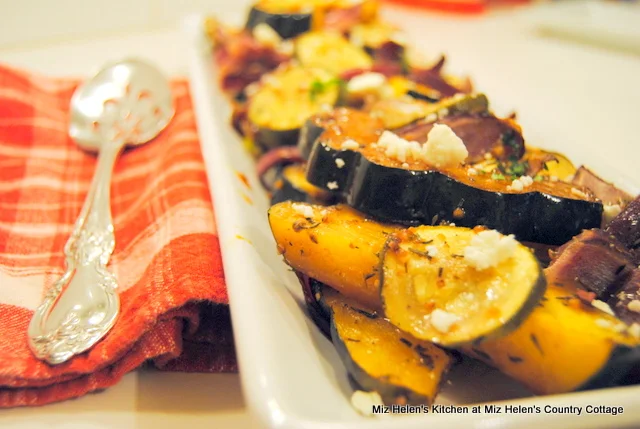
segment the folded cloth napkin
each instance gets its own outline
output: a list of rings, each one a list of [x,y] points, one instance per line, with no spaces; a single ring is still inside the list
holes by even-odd
[[[75,397],[113,385],[125,374],[149,360],[162,369],[180,371],[223,372],[237,371],[219,245],[188,85],[184,80],[171,82],[177,113],[168,128],[152,142],[124,153],[116,165],[111,188],[116,244],[110,267],[118,279],[122,313],[110,333],[89,351],[57,366],[51,366],[34,358],[27,344],[27,329],[31,316],[47,289],[64,271],[63,248],[88,190],[96,162],[95,156],[81,151],[67,135],[70,98],[79,81],[47,78],[0,66],[0,407],[39,405]]]

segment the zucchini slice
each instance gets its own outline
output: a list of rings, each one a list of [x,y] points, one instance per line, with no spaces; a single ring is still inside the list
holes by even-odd
[[[335,32],[323,31],[325,32],[308,32],[296,39],[295,54],[302,65],[306,67],[319,68],[326,70],[337,75],[353,69],[370,69],[373,64],[371,57],[362,49],[353,45],[339,33]]]
[[[272,205],[284,201],[304,202],[328,204],[332,203],[334,198],[332,194],[326,191],[312,185],[305,179],[305,167],[301,164],[292,164],[283,168],[279,179],[274,186],[275,190],[270,201]]]
[[[512,188],[512,177],[485,171],[483,163],[445,168],[436,168],[423,161],[409,159],[406,163],[387,156],[384,148],[376,144],[375,134],[348,137],[360,143],[358,148],[344,149],[345,137],[330,129],[321,135],[313,148],[307,164],[307,180],[318,187],[339,192],[341,201],[366,214],[381,221],[409,225],[449,222],[468,227],[482,225],[506,234],[515,234],[518,240],[555,245],[565,243],[584,229],[600,227],[604,207],[587,188],[544,178],[520,189]],[[337,168],[334,161],[338,157],[351,160],[345,168]],[[502,139],[495,150],[499,152],[509,145],[510,139]]]
[[[544,292],[546,284],[540,265],[530,250],[509,237],[502,237],[494,231],[478,232],[467,228],[422,226],[391,235],[386,244],[382,259],[381,296],[385,314],[394,325],[418,338],[449,347],[466,344],[486,338],[503,335],[518,327],[539,301]],[[482,253],[476,265],[469,262],[468,252],[474,251]],[[493,240],[481,246],[490,236]],[[498,248],[494,253],[487,246]]]
[[[409,404],[416,405],[433,403],[446,374],[452,363],[452,358],[447,352],[431,343],[417,339],[401,331],[374,310],[342,296],[337,292],[325,286],[317,292],[316,297],[331,319],[330,329],[332,341],[349,374],[364,391],[377,391],[385,404]]]
[[[378,267],[380,254],[388,234],[400,228],[366,220],[360,214],[344,205],[326,207],[315,205],[305,205],[312,210],[313,216],[307,217],[308,213],[301,212],[290,202],[283,202],[270,207],[268,214],[269,223],[280,253],[291,267],[336,289],[344,295],[370,307],[380,308]]]
[[[277,8],[273,1],[263,1],[255,5],[251,8],[246,21],[245,28],[251,30],[260,24],[267,24],[277,32],[281,38],[285,39],[294,37],[310,30],[312,25],[312,15],[311,11],[305,12],[296,12],[286,11],[286,8]]]
[[[261,84],[256,93],[252,95],[248,102],[248,118],[254,130],[253,138],[256,144],[263,149],[267,149],[283,145],[293,145],[297,144],[301,126],[310,116],[323,110],[328,106],[332,106],[338,102],[341,90],[339,81],[331,74],[321,69],[310,69],[292,65],[288,65],[280,68],[273,73],[263,76]]]

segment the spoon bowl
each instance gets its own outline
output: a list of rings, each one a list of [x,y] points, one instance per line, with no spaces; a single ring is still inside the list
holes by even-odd
[[[138,133],[129,134],[125,145],[131,146],[143,144],[154,138],[170,121],[174,114],[171,91],[166,79],[153,65],[138,59],[127,59],[106,66],[91,79],[87,81],[78,88],[71,99],[69,134],[79,146],[86,150],[97,152],[103,144],[114,139],[119,130],[126,131],[128,127],[139,126]],[[130,115],[126,118],[120,117],[124,115]]]

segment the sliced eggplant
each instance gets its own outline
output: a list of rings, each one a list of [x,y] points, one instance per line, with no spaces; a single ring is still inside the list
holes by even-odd
[[[281,38],[286,39],[294,37],[310,30],[312,25],[312,15],[311,11],[304,13],[293,13],[285,11],[282,6],[279,8],[273,7],[274,2],[261,2],[251,8],[246,21],[245,28],[251,30],[260,24],[267,24],[277,32]]]
[[[258,146],[264,150],[283,145],[297,145],[300,129],[308,117],[338,103],[341,89],[339,81],[332,75],[324,70],[299,67],[294,65],[290,65],[280,68],[272,73],[264,76],[256,93],[251,96],[248,103],[248,119],[251,126],[253,139]]]
[[[416,405],[433,403],[446,374],[452,363],[452,359],[447,352],[431,343],[417,339],[401,331],[374,310],[342,296],[337,292],[325,286],[316,293],[316,297],[330,315],[331,321],[330,329],[332,341],[349,374],[363,391],[377,391],[385,404],[409,404]]]
[[[310,32],[303,35],[296,39],[295,54],[300,63],[305,67],[320,68],[337,75],[349,70],[356,69],[370,69],[373,64],[371,57],[362,49],[353,45],[339,33],[326,31],[324,32]]]
[[[363,112],[345,107],[340,107],[327,112],[319,113],[311,117],[306,121],[301,130],[298,142],[298,147],[303,158],[308,159],[315,142],[321,134],[330,128],[334,129],[348,137],[355,138],[370,134],[376,138],[382,130],[382,125],[381,121]]]
[[[331,204],[335,198],[331,193],[316,187],[307,182],[305,176],[305,170],[303,164],[293,164],[284,167],[276,184],[271,200],[272,205],[283,201],[306,202],[312,203]]]
[[[388,238],[382,257],[381,296],[385,315],[394,325],[418,338],[448,347],[459,346],[492,337],[502,336],[518,327],[537,305],[545,290],[546,282],[538,261],[529,249],[510,237],[504,237],[494,231],[477,231],[465,228],[438,226],[421,226],[393,234]]]
[[[558,181],[544,180],[534,182],[520,190],[511,187],[512,178],[499,174],[486,173],[482,170],[467,166],[438,169],[422,161],[409,159],[406,163],[387,157],[384,148],[374,143],[372,135],[356,139],[360,148],[343,149],[344,138],[328,129],[318,140],[313,149],[307,165],[307,180],[316,186],[338,192],[343,202],[368,215],[385,222],[409,225],[449,222],[468,227],[482,225],[506,234],[515,234],[518,240],[556,245],[565,243],[584,229],[599,227],[604,207],[588,190]],[[355,152],[346,168],[339,169],[328,160],[337,157],[346,158],[349,151]]]

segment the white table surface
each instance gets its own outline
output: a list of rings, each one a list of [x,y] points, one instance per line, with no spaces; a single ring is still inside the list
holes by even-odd
[[[640,103],[640,86],[636,84],[640,71],[640,57],[541,37],[533,31],[530,20],[539,11],[522,9],[495,12],[480,18],[460,17],[390,10],[385,16],[404,25],[411,41],[426,51],[436,54],[442,51],[449,53],[451,69],[472,74],[476,86],[488,94],[497,113],[502,114],[516,108],[527,138],[539,145],[557,147],[565,140],[619,142],[619,147],[630,147],[637,138],[636,126]],[[0,410],[0,427],[5,428],[173,428],[252,428],[261,426],[250,415],[243,400],[239,376],[235,374],[186,374],[139,371],[127,375],[118,385],[98,394],[90,394],[80,399],[38,408]],[[27,68],[50,75],[88,75],[107,60],[130,55],[145,56],[160,65],[168,75],[187,75],[183,36],[179,30],[168,29],[152,32],[136,33],[33,47],[0,49],[0,62]],[[617,166],[608,166],[597,153],[581,153],[574,156],[578,163],[598,163],[615,172]],[[639,160],[630,157],[619,165],[635,183],[640,183],[640,170],[633,164]],[[574,127],[557,126],[558,121],[571,120],[579,124],[600,124]]]

